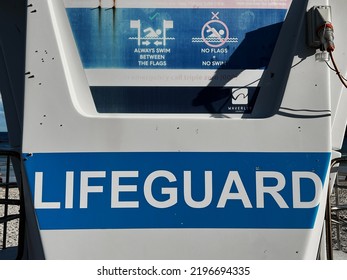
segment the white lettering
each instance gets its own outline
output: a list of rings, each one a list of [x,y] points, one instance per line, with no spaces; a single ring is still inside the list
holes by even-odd
[[[220,177],[217,181],[219,185],[213,185],[213,171],[204,171],[204,183],[193,186],[192,171],[183,171],[183,180],[177,181],[175,174],[167,170],[157,170],[149,174],[147,178],[139,177],[139,171],[111,171],[111,181],[104,185],[93,184],[93,179],[106,178],[106,171],[82,171],[78,174],[80,183],[79,208],[88,208],[88,200],[91,193],[103,193],[105,186],[111,193],[111,208],[139,208],[141,203],[146,203],[156,208],[168,208],[180,203],[184,203],[189,207],[199,209],[209,207],[223,208],[232,201],[238,200],[242,203],[244,208],[264,208],[269,205],[272,200],[281,208],[289,208],[288,202],[293,201],[291,207],[295,209],[306,208],[314,208],[319,204],[323,187],[323,183],[318,175],[312,172],[304,171],[293,171],[290,185],[286,181],[284,174],[274,171],[255,171],[255,186],[250,185],[246,188],[238,171],[230,171],[223,185]],[[65,176],[65,191],[62,185],[58,201],[44,201],[44,197],[51,193],[50,189],[43,191],[43,172],[35,172],[34,191],[34,205],[36,209],[60,209],[65,195],[65,209],[72,209],[74,205],[74,187],[75,175],[74,171],[66,171]],[[126,178],[133,180],[133,184],[121,183]],[[194,199],[193,187],[199,200]],[[179,202],[178,194],[184,194]],[[218,205],[212,205],[212,201]],[[220,193],[217,192],[223,187]],[[133,199],[129,198],[133,194]],[[52,196],[47,197],[52,200]],[[255,200],[251,202],[250,198]]]
[[[104,171],[81,171],[81,176],[80,174],[81,179],[80,186],[80,208],[88,208],[88,194],[91,193],[99,193],[103,192],[103,186],[90,186],[89,183],[89,178],[102,178],[106,177],[106,172]]]
[[[195,208],[204,208],[211,204],[212,198],[212,171],[205,171],[205,196],[203,200],[201,201],[197,201],[193,200],[192,196],[191,175],[191,171],[184,171],[184,197],[185,201],[190,207]]]
[[[35,186],[34,203],[34,207],[37,209],[60,209],[60,202],[43,202],[42,196],[43,192],[43,172],[35,172]]]
[[[237,200],[235,199],[241,200],[245,208],[252,208],[252,205],[250,201],[245,188],[237,171],[230,171],[227,178],[223,188],[221,196],[217,205],[217,208],[224,208],[227,202],[227,200]],[[237,190],[237,192],[230,192],[234,182]]]
[[[153,48],[135,48],[134,51],[134,53],[155,53],[155,49]]]
[[[68,209],[72,209],[73,207],[73,188],[74,176],[74,172],[70,171],[71,172],[66,172],[66,182],[65,199],[65,208]]]
[[[272,171],[257,171],[256,174],[256,200],[257,208],[264,208],[264,194],[266,193],[270,194],[280,207],[281,208],[289,208],[287,204],[283,198],[279,193],[285,186],[285,178],[283,174],[278,172]],[[276,179],[277,181],[277,185],[273,186],[265,186],[264,184],[265,178],[272,179]]]
[[[167,208],[172,206],[176,204],[177,202],[177,188],[169,187],[163,187],[160,194],[164,194],[169,195],[168,199],[164,201],[159,201],[154,198],[152,190],[152,186],[154,181],[158,178],[162,177],[167,179],[170,183],[172,182],[176,182],[177,180],[173,173],[170,172],[165,170],[159,170],[151,173],[146,179],[144,185],[144,194],[146,199],[148,203],[154,207],[159,208]]]
[[[293,172],[292,176],[293,188],[293,208],[312,208],[316,207],[319,203],[319,200],[322,189],[322,184],[321,180],[317,174],[310,172]],[[314,198],[310,201],[302,201],[301,198],[301,190],[302,186],[300,183],[301,179],[308,179],[314,182],[315,193]]]
[[[121,185],[120,182],[120,178],[138,178],[140,172],[136,171],[113,171],[112,173],[111,200],[111,208],[139,208],[139,202],[137,201],[120,201],[119,196],[120,192],[137,192],[137,185]]]

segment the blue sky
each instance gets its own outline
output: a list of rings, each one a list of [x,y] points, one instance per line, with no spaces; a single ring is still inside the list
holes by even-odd
[[[5,119],[5,115],[4,112],[2,98],[0,93],[0,132],[7,131],[6,123]]]

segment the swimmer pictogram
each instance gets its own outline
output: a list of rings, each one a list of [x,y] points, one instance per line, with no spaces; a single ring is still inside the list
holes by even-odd
[[[167,40],[173,40],[176,38],[172,37],[168,37],[167,34],[167,30],[173,28],[173,21],[171,20],[163,20],[163,22],[162,29],[159,28],[155,30],[153,27],[147,27],[143,29],[142,25],[141,24],[141,20],[131,20],[130,23],[130,28],[137,29],[137,37],[129,37],[129,40],[137,40],[137,42],[138,46],[145,45],[143,46],[148,46],[152,44],[152,43],[157,46],[166,46]]]
[[[229,32],[228,28],[225,23],[219,20],[211,20],[205,24],[202,29],[201,35],[203,40],[208,46],[213,47],[220,47],[224,45],[227,41],[229,38]]]
[[[192,38],[192,42],[195,43],[200,43],[202,42],[209,46],[214,48],[221,47],[226,43],[231,42],[237,43],[238,42],[238,38],[230,38],[229,28],[228,27],[225,22],[219,19],[219,12],[213,13],[215,12],[210,12],[212,13],[212,17],[209,21],[204,24],[201,30],[201,38]]]

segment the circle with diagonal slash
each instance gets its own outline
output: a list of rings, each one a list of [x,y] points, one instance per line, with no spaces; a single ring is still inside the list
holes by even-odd
[[[223,22],[219,20],[209,20],[203,27],[201,33],[202,39],[205,43],[206,44],[211,47],[220,47],[224,45],[228,40],[229,36],[229,30],[226,24]],[[204,35],[206,34],[211,34],[208,36]]]

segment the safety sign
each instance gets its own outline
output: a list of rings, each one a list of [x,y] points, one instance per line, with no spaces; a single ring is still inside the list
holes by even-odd
[[[107,229],[182,228],[219,228],[306,229],[313,228],[316,220],[317,211],[321,201],[326,172],[329,165],[330,153],[288,153],[282,152],[272,153],[192,152],[155,152],[145,153],[131,152],[105,153],[36,153],[25,161],[32,194],[40,229],[48,230],[63,229]]]
[[[67,8],[67,12],[84,67],[88,69],[108,68],[112,69],[261,69],[266,68],[276,42],[287,11],[286,9],[258,8],[237,9],[233,8],[155,8],[151,9],[140,8],[95,9],[85,8]]]

